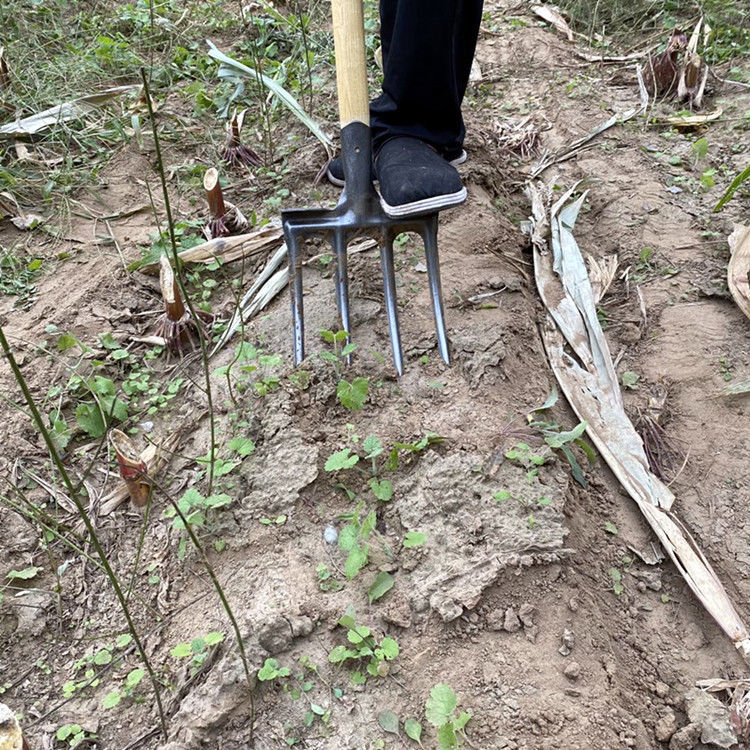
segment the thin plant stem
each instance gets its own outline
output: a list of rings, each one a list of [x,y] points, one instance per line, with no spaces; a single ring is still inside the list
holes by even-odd
[[[296,7],[297,15],[299,20],[305,59],[305,63],[308,80],[308,110],[311,117],[313,113],[313,101],[314,91],[312,82],[312,78],[309,47],[308,48],[307,31],[306,26],[301,7],[300,0],[296,0]],[[308,11],[308,22],[311,14]]]
[[[149,492],[147,503],[144,512],[137,545],[135,559],[129,584],[126,593],[126,601],[128,601],[134,586],[137,575],[144,543],[152,506],[152,492]]]
[[[154,691],[161,728],[164,738],[168,736],[166,720],[161,700],[157,677],[151,665],[140,638],[118,579],[110,564],[93,525],[74,485],[57,451],[51,436],[38,409],[24,377],[12,353],[2,326],[0,324],[0,345],[26,401],[37,429],[43,438],[53,462],[58,471],[85,526],[92,544],[103,567],[117,598],[140,656],[149,675]]]
[[[243,640],[238,623],[221,584],[214,570],[209,561],[204,549],[187,518],[172,495],[165,487],[152,478],[148,477],[153,486],[164,495],[180,519],[193,545],[197,550],[203,565],[210,578],[234,631],[248,687],[248,694],[250,702],[250,713],[248,747],[254,748],[254,732],[255,708],[253,690],[253,684]]]
[[[161,150],[151,98],[150,88],[146,75],[145,68],[140,69],[154,139],[157,164],[164,199],[167,225],[173,256],[175,277],[184,300],[187,305],[194,320],[199,321],[199,317],[191,299],[187,292],[177,245]],[[210,379],[211,373],[205,335],[201,325],[196,325],[197,329],[206,386],[206,395],[209,411],[210,439],[210,462],[211,470],[208,475],[208,493],[211,494],[214,475],[213,469],[216,447],[216,431],[212,389]]]

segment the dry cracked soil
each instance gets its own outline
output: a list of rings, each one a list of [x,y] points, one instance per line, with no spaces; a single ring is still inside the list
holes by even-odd
[[[403,731],[405,718],[422,722],[424,747],[438,747],[437,733],[423,715],[432,686],[448,683],[471,718],[465,728],[465,747],[498,750],[738,747],[723,703],[694,688],[698,679],[742,677],[744,664],[720,629],[701,607],[605,464],[576,451],[587,485],[576,481],[564,456],[547,448],[526,418],[555,388],[537,327],[544,314],[534,287],[529,244],[519,227],[530,211],[520,188],[530,162],[502,149],[502,123],[531,117],[543,148],[554,151],[639,100],[632,67],[585,62],[564,38],[523,14],[526,23],[503,23],[509,9],[491,3],[476,55],[483,75],[466,96],[468,203],[441,215],[439,242],[453,364],[446,368],[437,354],[421,249],[412,237],[397,247],[398,287],[407,372],[398,380],[391,368],[377,250],[358,253],[350,261],[355,357],[350,369],[313,355],[296,374],[291,364],[289,307],[286,291],[247,325],[241,339],[270,356],[258,371],[236,362],[233,389],[222,374],[211,377],[219,454],[230,467],[213,488],[232,502],[207,513],[200,536],[238,622],[253,676],[269,657],[291,674],[255,683],[255,746],[353,749],[417,746]],[[157,359],[149,386],[179,375],[185,384],[162,410],[128,421],[138,446],[181,430],[179,448],[161,474],[141,546],[142,513],[126,503],[101,516],[96,501],[118,484],[114,465],[97,441],[74,435],[65,460],[89,492],[89,512],[115,570],[127,584],[134,573],[130,603],[161,685],[170,737],[159,737],[153,694],[146,677],[112,709],[102,703],[139,664],[131,646],[113,646],[126,627],[85,535],[73,538],[74,515],[26,412],[8,367],[0,367],[2,473],[82,547],[74,551],[4,504],[0,575],[38,566],[35,578],[13,581],[0,604],[1,699],[23,715],[31,748],[59,748],[54,732],[73,722],[98,736],[87,745],[108,750],[249,747],[250,701],[233,631],[199,557],[162,512],[191,486],[207,494],[204,463],[210,436],[200,363],[193,360],[179,371]],[[619,373],[632,373],[624,397],[633,420],[654,409],[678,456],[666,470],[682,516],[742,613],[750,616],[750,470],[747,397],[721,397],[723,386],[750,377],[750,327],[726,291],[727,235],[749,206],[741,195],[720,214],[710,213],[725,182],[706,192],[698,178],[710,164],[728,176],[739,172],[748,147],[747,90],[725,86],[712,92],[708,107],[725,111],[704,133],[672,130],[655,119],[673,104],[607,131],[575,158],[548,169],[543,178],[565,188],[584,177],[594,182],[575,232],[585,256],[619,258],[619,269],[599,311]],[[136,358],[145,350],[130,337],[147,333],[160,304],[155,278],[127,270],[113,245],[97,243],[102,223],[77,217],[64,238],[23,235],[40,257],[69,257],[39,279],[36,300],[24,310],[0,299],[4,327],[35,396],[51,411],[47,390],[105,352],[96,343],[107,332]],[[145,178],[155,187],[153,149],[133,141],[112,159],[101,175],[101,214],[143,205]],[[349,642],[338,620],[350,606],[378,644],[386,637],[398,642],[398,656],[381,662],[374,675],[328,659],[333,649]],[[304,279],[308,331],[337,329],[331,268],[324,263],[307,266]],[[333,187],[312,185],[321,151],[303,137],[291,160],[288,203],[336,199]],[[150,212],[141,211],[109,221],[119,250],[131,261],[155,230]],[[347,581],[346,554],[336,541],[351,537],[353,519],[369,529],[369,563]],[[369,378],[368,400],[358,412],[343,408],[335,394],[341,378]],[[215,310],[224,315],[233,304],[228,282],[240,275],[238,265],[221,271]],[[174,647],[217,631],[222,643],[196,648],[197,658],[173,656]],[[570,430],[576,421],[562,399],[539,415]],[[326,471],[328,457],[344,448],[361,458],[349,469]],[[193,196],[174,192],[175,215],[198,218]],[[66,331],[93,349],[58,351],[54,342]],[[703,134],[711,144],[706,162],[697,165],[691,145]],[[226,448],[233,437],[252,439],[255,450],[244,457]],[[226,195],[241,206],[245,176],[235,174]],[[239,337],[211,362],[212,371],[233,361]],[[394,585],[372,603],[367,593],[378,575]],[[392,498],[379,502],[369,486],[390,481]],[[385,731],[384,710],[400,717],[399,735]],[[366,459],[365,440],[376,435],[384,452]],[[20,232],[3,223],[0,243],[20,242]],[[113,381],[125,379],[125,365],[109,364]],[[395,444],[411,444],[397,452],[398,467],[386,463]],[[167,98],[158,114],[162,122],[177,105]],[[327,347],[311,332],[311,354]],[[100,679],[85,687],[87,668]],[[169,165],[188,157],[172,150]],[[245,287],[256,268],[243,268]]]

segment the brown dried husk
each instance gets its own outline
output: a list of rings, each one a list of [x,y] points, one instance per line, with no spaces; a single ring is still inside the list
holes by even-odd
[[[117,458],[121,476],[127,487],[131,501],[137,507],[144,507],[148,502],[150,496],[151,486],[147,474],[147,465],[142,459],[130,438],[124,433],[117,429],[111,429],[109,435],[109,439]]]
[[[236,110],[227,125],[227,137],[220,155],[225,162],[234,167],[251,166],[260,166],[262,163],[260,156],[252,149],[244,145],[241,141],[241,132],[246,110],[238,112]]]
[[[688,41],[686,36],[680,29],[674,29],[667,43],[666,49],[657,55],[651,56],[646,64],[643,77],[646,88],[651,97],[661,97],[668,96],[676,91],[679,78],[679,70],[678,65],[680,53],[687,48]]]
[[[199,347],[200,342],[199,325],[203,325],[202,321],[196,321],[182,300],[172,267],[166,255],[162,255],[160,259],[160,286],[165,305],[165,312],[158,318],[154,335],[163,338],[169,351],[181,355],[187,347],[191,352]]]

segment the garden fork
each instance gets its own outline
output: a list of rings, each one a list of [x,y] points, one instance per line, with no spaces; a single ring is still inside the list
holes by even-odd
[[[366,233],[378,239],[384,281],[385,303],[395,368],[400,376],[403,372],[403,357],[397,309],[393,241],[402,232],[417,232],[423,240],[439,350],[443,360],[450,365],[450,356],[445,327],[437,242],[438,216],[437,211],[393,219],[385,213],[372,183],[372,166],[362,0],[332,0],[332,9],[345,188],[335,209],[299,209],[282,211],[282,224],[288,252],[292,303],[294,358],[297,365],[304,359],[304,315],[300,240],[311,235],[321,235],[332,240],[337,262],[335,277],[336,296],[341,328],[351,335],[348,286],[347,246],[353,239]]]

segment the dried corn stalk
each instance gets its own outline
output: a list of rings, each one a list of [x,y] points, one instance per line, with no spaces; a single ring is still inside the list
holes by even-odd
[[[678,129],[692,129],[716,120],[723,114],[723,109],[720,107],[709,113],[686,115],[674,115],[658,118],[654,118],[654,122],[662,122],[670,125]]]
[[[208,240],[198,245],[179,252],[178,256],[181,262],[209,264],[217,260],[222,263],[226,263],[250,257],[270,249],[282,241],[283,233],[280,222],[275,220],[252,232],[228,237],[224,237]],[[160,265],[155,263],[138,268],[141,272],[152,274],[158,271]]]
[[[621,393],[606,340],[597,317],[593,292],[581,254],[572,231],[586,193],[573,202],[572,197],[579,185],[572,188],[551,206],[552,186],[529,183],[527,189],[532,202],[531,234],[534,252],[534,264],[537,287],[548,314],[543,333],[545,348],[556,378],[578,418],[587,423],[587,433],[621,483],[638,505],[668,554],[694,593],[750,664],[750,635],[715,573],[688,531],[670,510],[675,496],[649,469],[642,442],[624,411]]]
[[[247,232],[250,226],[246,218],[236,206],[224,200],[219,180],[219,173],[215,168],[211,168],[206,171],[203,182],[209,209],[210,217],[203,231],[208,240]]]
[[[728,283],[729,289],[735,301],[746,316],[750,319],[750,226],[745,226],[741,224],[737,224],[728,239],[731,251],[731,255],[728,267]]]
[[[495,121],[494,126],[496,134],[498,150],[501,153],[515,153],[523,158],[527,158],[538,151],[540,138],[538,128],[530,115],[529,116],[518,122],[505,120],[501,122]]]
[[[535,5],[530,7],[533,13],[552,25],[566,37],[568,41],[573,41],[573,33],[564,17],[556,6],[544,5]]]
[[[121,476],[125,484],[132,503],[137,507],[144,507],[148,502],[151,487],[147,474],[147,465],[136,449],[131,439],[124,433],[117,429],[112,429],[109,434],[109,440],[115,452],[119,467]]]
[[[0,140],[4,138],[15,138],[31,136],[44,130],[70,120],[79,119],[92,112],[99,106],[112,98],[133,90],[138,85],[127,85],[107,89],[98,93],[68,101],[22,119],[0,126]]]

